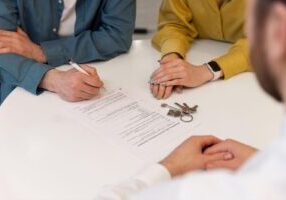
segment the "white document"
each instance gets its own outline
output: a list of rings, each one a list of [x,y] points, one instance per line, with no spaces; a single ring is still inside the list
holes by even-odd
[[[128,149],[128,151],[151,161],[155,161],[165,155],[164,149],[176,145],[171,143],[176,138],[180,138],[185,133],[189,135],[192,127],[198,124],[195,119],[192,123],[182,123],[179,118],[173,118],[166,115],[167,109],[161,108],[159,104],[152,105],[151,103],[133,98],[123,90],[119,89],[107,93],[100,97],[89,101],[72,104],[70,108],[78,120],[82,122],[91,129],[94,133],[99,134],[114,143]]]

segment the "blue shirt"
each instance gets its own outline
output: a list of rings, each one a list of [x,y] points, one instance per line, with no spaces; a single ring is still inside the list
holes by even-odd
[[[40,91],[38,87],[45,73],[52,68],[65,64],[71,59],[79,63],[85,63],[93,61],[100,61],[110,59],[120,54],[128,51],[131,45],[135,21],[135,0],[77,0],[76,13],[77,15],[74,35],[67,37],[59,37],[58,32],[62,13],[64,9],[64,1],[58,0],[0,0],[0,29],[4,30],[15,31],[18,25],[27,33],[32,41],[42,47],[47,59],[47,64],[42,64],[30,59],[14,54],[0,54],[0,104],[4,100],[13,89],[19,86],[34,94],[38,94]]]

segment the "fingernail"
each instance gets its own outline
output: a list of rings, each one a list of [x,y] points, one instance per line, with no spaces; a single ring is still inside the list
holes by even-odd
[[[152,84],[158,84],[156,80],[152,80],[152,82],[151,80]]]
[[[234,158],[233,154],[229,153],[226,153],[224,156],[225,161],[226,160],[230,160]]]
[[[150,81],[153,83],[151,84],[157,85],[159,83],[157,82],[159,81],[155,80]]]

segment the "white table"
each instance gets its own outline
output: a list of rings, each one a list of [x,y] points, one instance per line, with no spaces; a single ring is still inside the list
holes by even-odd
[[[11,199],[15,200],[22,199],[32,200],[36,199],[59,200],[73,199],[90,200],[94,197],[98,188],[106,184],[111,184],[129,177],[145,166],[146,162],[135,157],[117,146],[112,146],[103,139],[94,135],[86,128],[82,126],[60,109],[66,103],[55,95],[47,92],[37,97],[30,94],[19,88],[9,96],[0,109],[0,199],[4,191],[9,194]],[[246,73],[225,81],[220,81],[195,89],[186,90],[180,95],[173,95],[167,102],[182,101],[189,100],[199,104],[204,113],[201,126],[197,128],[196,133],[211,134],[224,138],[234,138],[260,148],[266,147],[278,134],[283,113],[281,106],[265,95],[258,86],[252,73]],[[135,41],[129,54],[121,56],[108,62],[95,64],[102,77],[107,85],[117,85],[128,90],[140,91],[142,96],[149,99],[153,98],[149,92],[147,82],[151,73],[157,66],[158,53],[150,45],[150,41]],[[201,41],[194,44],[190,54],[190,60],[197,65],[225,52],[230,45],[212,41]]]

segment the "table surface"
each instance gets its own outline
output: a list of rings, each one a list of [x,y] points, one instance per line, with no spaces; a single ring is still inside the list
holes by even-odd
[[[14,200],[21,199],[38,200],[45,199],[53,200],[74,199],[89,200],[93,199],[97,191],[102,185],[115,183],[131,176],[148,164],[144,161],[127,152],[118,146],[112,145],[97,135],[92,134],[89,129],[76,122],[73,117],[69,116],[61,109],[65,102],[50,92],[46,92],[39,96],[34,96],[18,87],[7,99],[0,108],[0,192],[0,198],[4,193]],[[166,102],[182,102],[187,100],[199,104],[204,113],[201,124],[195,131],[202,134],[212,134],[222,138],[233,138],[260,148],[264,147],[274,140],[279,133],[279,128],[282,121],[283,113],[282,107],[276,103],[262,92],[252,73],[245,73],[228,80],[211,83],[196,89],[185,89],[183,93],[174,95]],[[131,52],[110,61],[92,64],[97,68],[107,87],[116,85],[132,92],[140,91],[140,97],[155,101],[149,91],[147,82],[152,71],[158,67],[157,61],[159,54],[150,46],[150,41],[134,41]],[[188,58],[193,64],[199,64],[207,61],[226,52],[230,45],[225,43],[203,40],[194,42]],[[62,68],[67,70],[67,65]],[[177,144],[181,141],[173,141]]]

